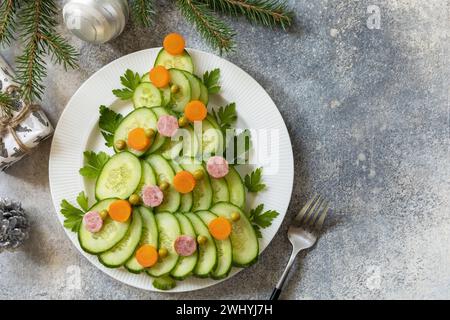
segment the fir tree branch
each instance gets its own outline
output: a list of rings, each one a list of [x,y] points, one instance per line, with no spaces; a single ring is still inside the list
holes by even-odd
[[[153,5],[153,0],[131,0],[130,2],[131,12],[133,17],[138,23],[139,24],[145,27],[149,27],[152,23],[152,19],[155,13]]]
[[[234,50],[234,43],[232,39],[235,34],[234,31],[223,22],[213,15],[213,12],[209,9],[208,5],[197,0],[178,0],[177,3],[182,13],[189,22],[195,25],[199,32],[213,48],[218,49],[220,53]]]
[[[293,11],[289,10],[285,2],[286,1],[270,0],[200,0],[203,2],[208,4],[214,11],[219,10],[230,15],[243,15],[250,21],[259,23],[265,26],[279,26],[285,29],[292,24]]]
[[[14,101],[10,94],[0,92],[0,119],[3,117],[8,117],[12,115],[12,112],[11,112],[13,105]]]
[[[34,5],[28,1],[21,12],[20,24],[22,27],[21,33],[26,35],[25,41],[26,45],[23,53],[16,58],[16,73],[17,81],[20,85],[22,95],[26,100],[30,101],[33,96],[40,98],[44,88],[41,83],[44,77],[47,75],[45,63],[38,52],[43,50],[39,35],[41,30],[39,21],[42,19],[42,0],[37,0]]]
[[[69,67],[72,68],[77,68],[77,59],[78,53],[75,48],[70,45],[66,42],[64,38],[58,34],[52,34],[45,32],[47,34],[41,34],[40,37],[44,42],[48,49],[49,53],[51,53],[52,58],[57,64],[62,64],[66,71]]]
[[[9,46],[14,37],[13,33],[15,29],[16,25],[16,12],[19,7],[19,0],[5,0],[0,3],[0,44],[2,45]]]
[[[78,55],[75,49],[67,43],[67,41],[56,32],[56,24],[57,8],[54,0],[25,0],[23,6],[18,14],[20,27],[19,34],[25,44],[24,52],[16,58],[16,80],[20,86],[22,98],[27,101],[31,101],[35,98],[40,99],[44,89],[43,80],[47,74],[44,56],[50,54],[54,62],[61,64],[66,68],[68,67],[75,68]]]

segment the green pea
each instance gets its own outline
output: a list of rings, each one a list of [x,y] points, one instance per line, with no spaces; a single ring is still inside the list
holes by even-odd
[[[160,258],[164,258],[168,256],[168,250],[165,248],[161,248],[158,250],[158,254]]]
[[[175,85],[172,85],[170,89],[172,91],[170,92],[174,94],[178,93],[180,88],[178,87],[180,86],[173,84]]]
[[[199,245],[203,245],[206,244],[208,239],[204,236],[202,235],[200,235],[197,237],[197,241]]]
[[[129,198],[130,205],[131,204],[135,206],[140,204],[141,200],[140,196],[136,194],[132,194]]]
[[[167,181],[161,181],[159,185],[159,188],[163,191],[169,188],[170,185],[169,184]]]
[[[241,217],[239,212],[232,212],[231,215],[231,220],[235,222],[239,220],[240,218]]]
[[[199,170],[195,170],[193,174],[195,180],[200,180],[204,178],[204,171],[201,169],[197,169]]]
[[[122,140],[118,140],[115,142],[115,146],[117,150],[121,150],[125,149],[127,145],[126,141]]]

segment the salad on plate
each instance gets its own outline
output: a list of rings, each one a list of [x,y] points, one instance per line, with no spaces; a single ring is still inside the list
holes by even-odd
[[[233,266],[243,268],[258,261],[260,228],[267,228],[278,214],[275,210],[264,211],[263,203],[252,209],[247,208],[246,194],[259,192],[265,188],[260,167],[242,177],[235,167],[246,164],[246,158],[252,145],[248,130],[239,132],[234,126],[238,116],[235,103],[217,107],[208,105],[210,96],[220,93],[220,69],[207,71],[202,77],[195,74],[195,67],[181,35],[173,33],[167,36],[151,70],[143,75],[128,69],[120,78],[123,87],[112,91],[119,100],[130,101],[134,108],[129,114],[122,114],[102,105],[99,109],[99,130],[111,152],[84,151],[84,165],[78,172],[94,186],[96,203],[90,205],[84,190],[77,197],[77,206],[63,199],[60,213],[65,216],[64,226],[77,233],[80,247],[88,253],[97,256],[99,261],[108,268],[123,268],[130,272],[148,275],[154,287],[161,290],[171,290],[179,282],[191,276],[225,279]]]

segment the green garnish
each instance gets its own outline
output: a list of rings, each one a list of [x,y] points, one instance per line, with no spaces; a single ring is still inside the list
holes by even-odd
[[[249,215],[249,219],[252,224],[253,227],[258,238],[262,238],[261,228],[265,228],[269,227],[272,223],[273,219],[275,219],[279,214],[278,212],[274,210],[270,210],[263,212],[264,208],[264,204],[260,204],[255,208],[250,211]]]
[[[133,96],[134,91],[136,88],[141,82],[141,76],[136,71],[136,73],[129,69],[127,69],[124,75],[120,77],[121,83],[125,88],[120,89],[116,89],[112,91],[114,95],[123,100],[127,100],[132,98]]]
[[[203,76],[203,82],[207,88],[209,94],[215,94],[219,92],[221,88],[219,84],[220,72],[220,68],[219,70],[218,68],[211,71],[206,71]]]
[[[85,211],[89,210],[88,199],[84,192],[80,192],[76,199],[77,202],[81,209],[83,209]]]
[[[0,118],[4,117],[8,117],[12,116],[12,112],[13,108],[14,100],[10,95],[6,93],[0,92]]]
[[[173,289],[176,285],[176,281],[168,275],[163,275],[165,276],[158,277],[154,279],[152,284],[153,284],[154,287],[160,290],[168,290]]]
[[[74,232],[78,231],[85,213],[88,209],[88,199],[84,192],[80,192],[76,200],[80,208],[75,207],[66,200],[62,200],[61,205],[61,213],[65,218],[64,223],[64,227]]]
[[[94,151],[85,151],[83,154],[86,161],[86,165],[79,170],[80,175],[84,176],[84,177],[93,179],[97,178],[100,172],[104,165],[110,158],[110,156],[104,152],[95,153]]]
[[[99,127],[103,136],[106,141],[105,145],[109,147],[113,147],[114,133],[119,125],[123,118],[122,114],[117,113],[103,105],[101,105],[99,110],[100,114],[99,123]]]
[[[245,184],[246,187],[249,192],[258,192],[266,188],[266,186],[263,182],[262,177],[262,168],[258,168],[251,172],[252,173],[246,175],[244,180]]]
[[[225,132],[227,128],[228,130],[234,124],[237,119],[236,106],[237,105],[233,102],[223,107],[220,107],[217,111],[217,112],[213,110],[213,112],[214,116],[222,131]]]

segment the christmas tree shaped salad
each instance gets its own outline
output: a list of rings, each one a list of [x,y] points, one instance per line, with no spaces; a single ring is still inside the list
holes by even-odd
[[[249,211],[246,205],[246,192],[258,192],[265,188],[262,178],[262,167],[242,178],[235,168],[237,159],[242,159],[251,147],[250,139],[240,139],[246,132],[236,133],[233,127],[237,119],[236,105],[232,103],[218,108],[207,107],[210,95],[220,93],[220,69],[208,71],[201,77],[195,74],[195,66],[181,35],[173,33],[166,36],[161,49],[150,71],[143,75],[128,69],[121,77],[122,88],[112,91],[116,97],[133,102],[134,110],[125,116],[105,106],[100,106],[99,128],[107,146],[111,148],[111,155],[104,152],[84,151],[85,165],[80,170],[81,175],[95,182],[95,203],[91,207],[84,191],[77,196],[77,207],[63,199],[60,212],[65,216],[64,226],[77,233],[80,245],[84,251],[97,256],[100,262],[107,267],[114,268],[122,267],[133,273],[144,273],[152,277],[154,288],[165,290],[173,288],[177,281],[192,276],[220,279],[227,277],[232,267],[246,267],[256,262],[259,254],[260,228],[267,228],[278,214],[275,210],[264,211],[263,204]],[[235,148],[235,141],[244,140],[244,148]]]

